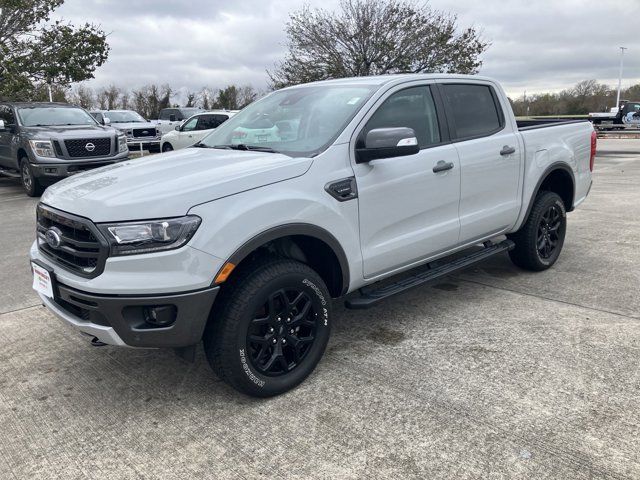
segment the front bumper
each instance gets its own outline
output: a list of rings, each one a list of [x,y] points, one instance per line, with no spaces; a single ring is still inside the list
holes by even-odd
[[[39,293],[42,302],[53,314],[75,330],[85,334],[97,337],[101,342],[112,345],[149,348],[171,347],[176,348],[194,345],[201,340],[213,303],[219,291],[219,286],[199,291],[170,295],[129,296],[97,295],[74,289],[62,284],[54,284],[54,300]],[[156,326],[145,321],[144,308],[155,306],[175,306],[175,320],[168,326]]]
[[[130,150],[134,151],[139,150],[142,145],[142,149],[149,149],[149,147],[155,147],[159,148],[161,140],[157,137],[145,138],[143,137],[139,138],[127,137],[127,145]]]
[[[73,161],[67,160],[62,162],[58,159],[49,159],[45,162],[38,159],[30,162],[30,165],[34,176],[45,182],[49,179],[53,181],[87,171],[127,160],[128,160],[128,152],[124,152],[115,157],[110,157],[93,160],[87,160]]]

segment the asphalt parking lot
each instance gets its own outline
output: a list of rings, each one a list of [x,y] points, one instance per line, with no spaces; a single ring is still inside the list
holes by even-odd
[[[295,391],[266,401],[242,397],[213,376],[201,350],[194,365],[186,363],[167,351],[91,347],[86,338],[68,330],[40,306],[32,289],[26,253],[33,237],[35,200],[26,198],[15,180],[0,179],[0,330],[0,479],[102,478],[537,478],[640,478],[640,140],[600,140],[593,189],[585,204],[569,216],[568,235],[562,255],[553,269],[537,274],[520,271],[504,255],[428,287],[419,288],[368,311],[349,311],[336,304],[336,322],[328,351],[315,373]]]

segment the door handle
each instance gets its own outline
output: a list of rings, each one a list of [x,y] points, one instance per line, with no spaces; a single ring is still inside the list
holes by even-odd
[[[516,152],[516,149],[513,147],[506,145],[505,145],[500,152],[500,155],[505,156],[510,155]]]
[[[454,164],[451,162],[446,162],[442,160],[437,162],[437,163],[433,168],[433,173],[437,173],[449,170],[453,168]]]

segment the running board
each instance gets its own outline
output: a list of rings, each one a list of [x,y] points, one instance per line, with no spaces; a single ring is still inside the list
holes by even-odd
[[[485,242],[485,246],[483,249],[455,259],[450,262],[427,269],[416,274],[398,281],[376,289],[367,290],[361,289],[362,296],[347,300],[346,299],[345,306],[350,309],[366,309],[389,297],[406,291],[410,289],[438,279],[459,270],[484,260],[499,253],[513,249],[515,245],[511,240],[505,240],[496,244]]]
[[[15,178],[20,178],[20,173],[14,171],[1,168],[0,169],[0,175],[4,175],[8,177]]]

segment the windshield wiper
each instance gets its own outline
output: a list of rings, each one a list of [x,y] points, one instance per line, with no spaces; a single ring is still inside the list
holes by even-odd
[[[238,144],[225,144],[221,145],[216,145],[211,148],[226,149],[238,150],[245,151],[254,151],[270,153],[279,153],[279,152],[270,147],[258,146],[254,145]]]
[[[192,147],[199,148],[212,148],[207,145],[206,145],[201,142],[198,142],[194,144],[193,143]]]

